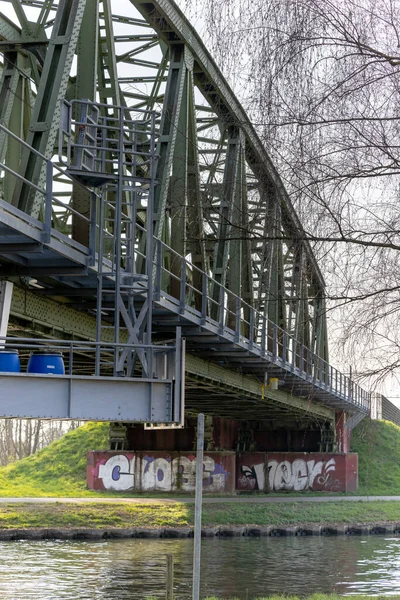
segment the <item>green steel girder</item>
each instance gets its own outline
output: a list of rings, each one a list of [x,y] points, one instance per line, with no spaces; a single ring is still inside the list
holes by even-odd
[[[198,153],[197,151],[198,143],[196,125],[196,116],[194,82],[192,69],[188,69],[188,103],[187,148],[187,185],[188,207],[188,226],[187,231],[188,237],[188,241],[192,255],[192,261],[195,266],[202,271],[208,272],[208,266],[204,241],[204,213],[203,200],[201,188]],[[194,271],[194,284],[197,289],[201,289],[201,282],[198,274]]]
[[[230,253],[231,239],[231,231],[235,227],[237,237],[241,219],[241,190],[240,180],[241,168],[242,142],[239,129],[235,127],[228,130],[226,158],[224,170],[218,214],[217,232],[214,251],[212,270],[213,279],[218,283],[225,286],[227,279],[228,262],[230,258],[237,265],[236,257]],[[212,297],[218,301],[219,293],[219,286],[215,285]],[[241,270],[236,271],[239,281],[239,286],[233,290],[237,294],[240,290]]]
[[[1,79],[0,100],[0,122],[17,135],[25,136],[28,130],[32,107],[29,82],[30,76],[29,59],[17,51],[4,53],[4,66]],[[13,139],[6,139],[5,133],[0,132],[0,161],[6,160],[8,166],[17,172],[19,167],[21,156],[21,146]],[[12,198],[16,181],[14,176],[6,172],[4,176],[3,193],[5,197]]]
[[[66,94],[72,64],[86,2],[86,0],[60,0],[47,50],[36,98],[26,142],[37,151],[48,158],[52,157],[56,138],[58,133],[61,102]],[[25,147],[22,155],[20,172],[25,179],[44,188],[45,176],[42,159]],[[35,216],[39,215],[44,199],[37,194],[32,198],[32,189],[22,182],[18,182],[14,194],[14,203],[21,209]]]
[[[2,13],[0,16],[0,41],[17,42],[21,42],[21,28],[17,26],[14,22],[9,19]]]
[[[77,72],[75,84],[69,94],[71,98],[82,98],[94,101],[96,97],[97,83],[98,52],[99,38],[99,6],[97,2],[87,2],[83,16],[82,23],[77,45]],[[74,181],[71,202],[72,207],[78,212],[89,218],[90,212],[90,192]],[[72,234],[73,238],[84,245],[88,245],[89,241],[89,225],[82,220],[73,216],[72,221]]]
[[[324,305],[324,281],[298,218],[279,176],[248,117],[218,69],[198,35],[172,0],[131,0],[132,15],[118,15],[110,0],[87,2],[80,0],[43,1],[13,0],[20,25],[0,15],[0,39],[9,43],[3,50],[9,52],[22,36],[42,49],[44,62],[27,47],[17,59],[25,61],[26,72],[25,93],[27,98],[35,98],[26,140],[46,156],[52,156],[58,123],[59,100],[64,97],[94,98],[96,92],[102,102],[131,107],[160,110],[161,114],[159,146],[158,185],[156,191],[154,229],[156,236],[168,242],[177,253],[191,257],[192,264],[226,285],[246,302],[298,337],[298,342],[307,342],[322,358],[327,359],[327,338]],[[40,209],[40,197],[29,195],[23,185],[12,194],[13,185],[3,183],[3,198],[37,215]],[[18,171],[35,183],[44,182],[40,161],[24,152]],[[58,213],[56,221],[84,245],[87,240],[87,227]],[[87,214],[89,202],[88,192],[75,186],[69,193],[71,206],[83,214]],[[37,7],[37,24],[27,21],[24,6]],[[22,108],[14,95],[13,109],[3,109],[17,120]],[[18,71],[10,75],[13,89],[20,84],[24,76]],[[192,285],[201,291],[201,278],[194,270]],[[52,39],[44,45],[43,33],[53,26]],[[7,159],[14,168],[20,159],[10,151]],[[62,22],[67,26],[68,35],[60,36],[56,31]],[[70,74],[75,49],[77,54],[77,73]],[[147,211],[143,208],[140,219],[144,222]],[[37,90],[29,78],[29,67],[31,76],[37,83]],[[281,238],[297,238],[296,244]],[[66,190],[60,193],[68,203]],[[0,0],[1,9],[9,4]],[[172,270],[180,268],[171,261]]]
[[[230,406],[235,398],[242,398],[243,402],[254,402],[258,412],[266,418],[276,410],[285,412],[290,416],[298,416],[312,420],[334,421],[334,410],[305,398],[297,397],[280,390],[263,389],[258,379],[240,374],[188,354],[185,363],[189,399],[193,390],[203,390],[212,402],[214,414],[218,414],[219,406],[214,399],[221,394],[230,399]],[[11,309],[11,334],[15,329],[16,333],[22,328],[37,337],[43,336],[58,339],[69,336],[73,339],[95,340],[96,334],[96,321],[94,317],[76,310],[67,305],[45,297],[26,289],[14,285]],[[102,335],[103,342],[113,342],[113,330],[105,329]],[[195,399],[190,401],[192,407],[196,405]]]
[[[160,128],[159,147],[159,159],[157,171],[157,176],[159,183],[155,191],[154,208],[154,230],[155,236],[161,239],[163,236],[164,224],[164,218],[169,191],[170,181],[170,176],[174,164],[175,148],[179,132],[179,138],[182,142],[183,131],[181,135],[179,129],[182,104],[184,97],[186,74],[185,49],[183,45],[176,45],[171,48],[171,53],[169,71]]]

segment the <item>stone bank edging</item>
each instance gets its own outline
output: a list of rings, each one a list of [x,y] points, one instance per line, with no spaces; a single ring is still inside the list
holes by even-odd
[[[20,528],[8,529],[0,529],[0,541],[60,539],[65,540],[97,540],[134,538],[139,539],[152,539],[161,538],[166,539],[189,538],[193,537],[193,527],[187,527],[173,528],[167,527],[161,528],[104,528],[100,529],[86,528],[40,528],[24,529]],[[284,527],[272,526],[228,526],[206,527],[202,528],[202,537],[256,537],[267,536],[274,537],[297,536],[326,536],[349,535],[368,535],[387,534],[400,535],[400,523],[388,523],[332,525],[301,525]]]

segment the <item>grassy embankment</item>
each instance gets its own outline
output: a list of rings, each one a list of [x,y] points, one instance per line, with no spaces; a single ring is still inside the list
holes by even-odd
[[[352,451],[357,452],[359,459],[359,495],[400,495],[400,427],[388,421],[372,421],[366,418],[354,429],[352,437]]]
[[[42,496],[103,497],[106,504],[41,504],[37,505],[8,503],[0,506],[0,527],[141,527],[184,526],[193,524],[193,505],[169,500],[160,495],[159,502],[150,504],[139,503],[135,504],[107,503],[107,496],[121,497],[119,493],[106,494],[85,490],[86,450],[107,447],[107,424],[88,424],[65,436],[60,440],[32,456],[0,469],[0,496],[13,497]],[[372,523],[386,521],[400,521],[400,502],[352,503],[299,503],[293,496],[293,502],[272,504],[252,503],[220,503],[203,506],[203,526],[234,525],[293,525],[307,523]],[[390,423],[364,421],[356,430],[353,437],[353,449],[359,452],[360,474],[360,494],[400,495],[400,428]]]

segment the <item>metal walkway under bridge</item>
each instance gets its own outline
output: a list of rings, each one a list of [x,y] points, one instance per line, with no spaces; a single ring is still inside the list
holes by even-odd
[[[281,181],[249,119],[198,36],[172,0],[134,0],[121,2],[73,0],[17,0],[0,2],[0,52],[3,56],[0,95],[0,195],[1,333],[8,347],[18,348],[23,371],[31,350],[62,350],[67,374],[54,376],[20,372],[1,374],[0,415],[134,421],[181,427],[185,410],[243,419],[294,418],[332,420],[336,411],[347,411],[353,424],[369,411],[370,395],[329,364],[324,281],[300,222]]]

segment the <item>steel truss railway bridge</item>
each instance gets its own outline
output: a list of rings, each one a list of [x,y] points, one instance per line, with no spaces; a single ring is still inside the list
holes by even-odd
[[[197,34],[173,0],[0,0],[0,52],[2,57],[0,93],[0,212],[1,334],[9,347],[18,348],[23,371],[30,352],[38,348],[62,351],[67,374],[58,376],[22,372],[1,374],[0,415],[8,417],[70,418],[146,423],[148,427],[181,427],[185,413],[267,422],[271,428],[282,424],[329,427],[337,414],[346,414],[349,430],[369,411],[369,394],[329,364],[323,277],[286,190],[251,122]]]

